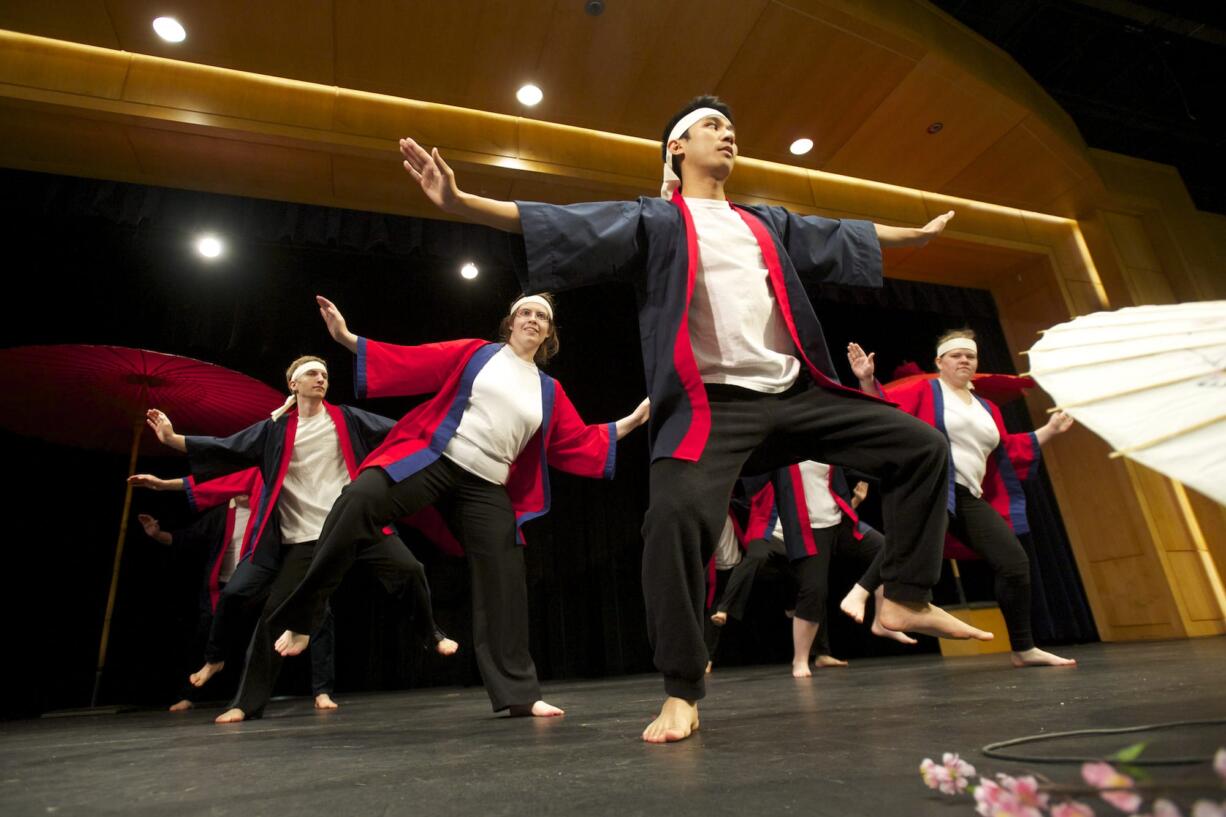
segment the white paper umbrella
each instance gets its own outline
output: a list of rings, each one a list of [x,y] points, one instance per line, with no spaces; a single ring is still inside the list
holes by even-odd
[[[1125,456],[1188,485],[1226,505],[1226,300],[1169,305],[1133,307],[1083,316],[1051,328],[1029,352],[1030,374],[1061,408],[1104,439],[1115,449],[1112,456]]]

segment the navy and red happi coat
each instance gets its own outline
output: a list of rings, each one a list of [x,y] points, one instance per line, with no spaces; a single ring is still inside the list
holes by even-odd
[[[238,561],[248,558],[253,547],[254,515],[263,486],[263,480],[258,468],[253,467],[211,480],[200,482],[190,475],[183,481],[189,505],[194,511],[205,511],[226,503],[225,516],[220,537],[210,537],[205,586],[210,611],[215,612],[220,591],[220,574],[226,554],[235,531],[237,512],[230,500],[240,496],[248,496],[253,513],[247,517],[245,529],[240,533],[242,540]]]
[[[478,373],[505,345],[477,339],[460,340],[414,346],[401,346],[359,338],[355,371],[355,387],[359,397],[392,397],[434,393],[433,397],[403,416],[383,441],[362,463],[360,468],[381,467],[397,483],[438,460],[458,428]],[[617,437],[614,423],[586,425],[557,380],[540,371],[542,424],[511,465],[505,486],[515,514],[517,527],[548,512],[550,505],[548,465],[579,476],[610,479],[614,475]]]
[[[751,495],[749,517],[746,534],[749,541],[772,538],[777,527],[781,526],[788,557],[792,561],[819,554],[809,521],[810,517],[799,464],[793,464],[773,471],[761,477],[744,479],[745,488]],[[827,484],[831,497],[840,510],[853,524],[853,534],[857,540],[863,538],[862,522],[850,504],[850,492],[841,469],[832,465],[828,473]]]
[[[193,477],[197,480],[208,480],[251,467],[258,467],[264,486],[258,502],[252,505],[250,544],[244,543],[255,563],[271,568],[278,567],[282,542],[279,523],[271,520],[290,464],[298,421],[298,410],[292,407],[283,417],[258,422],[228,437],[186,436],[186,445]],[[324,406],[336,429],[342,455],[351,480],[358,474],[359,465],[390,431],[394,424],[391,419],[349,406],[338,406],[325,402]]]
[[[999,407],[985,398],[973,395],[991,416],[997,428],[1000,442],[987,458],[984,478],[981,486],[983,499],[991,505],[1011,527],[1015,534],[1029,533],[1022,482],[1036,477],[1041,456],[1040,447],[1035,432],[1010,433],[1006,430]],[[899,408],[935,427],[948,437],[944,421],[944,394],[937,378],[911,382],[898,388],[887,389],[878,384],[878,389],[884,398],[897,404]],[[968,547],[951,534],[946,535],[946,556],[950,558],[979,558]],[[950,451],[947,505],[950,514],[955,513],[954,485],[956,476]]]
[[[711,428],[709,404],[690,344],[688,315],[699,263],[697,235],[685,199],[678,192],[669,202],[659,198],[567,205],[517,202],[524,240],[514,243],[520,281],[526,293],[562,290],[590,284],[622,282],[632,285],[636,292],[642,356],[652,408],[649,432],[653,460],[670,457],[695,462],[702,456]],[[800,358],[816,384],[864,398],[865,394],[839,385],[821,327],[801,281],[880,287],[883,279],[880,245],[872,222],[795,215],[781,207],[755,205],[742,207],[729,203],[750,229],[760,247],[774,295]]]

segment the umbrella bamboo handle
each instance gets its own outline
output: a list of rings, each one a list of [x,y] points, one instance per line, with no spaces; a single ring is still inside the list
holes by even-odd
[[[102,630],[94,684],[91,699],[91,707],[96,707],[99,693],[102,674],[106,661],[111,622],[117,593],[117,589],[122,557],[127,530],[132,494],[132,484],[126,484],[124,499],[110,585]],[[137,459],[140,441],[144,426],[144,422],[138,422],[134,429],[128,472],[129,477],[135,473]]]

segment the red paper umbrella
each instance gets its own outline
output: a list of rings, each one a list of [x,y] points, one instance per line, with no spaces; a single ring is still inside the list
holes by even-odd
[[[975,393],[999,405],[1003,405],[1022,396],[1025,390],[1033,387],[1037,384],[1031,377],[1003,374],[977,373],[972,380]],[[894,370],[895,379],[885,385],[885,389],[897,388],[919,380],[936,379],[937,373],[923,373],[916,364],[908,362]]]
[[[180,433],[227,435],[266,417],[284,401],[282,395],[262,382],[222,367],[189,358],[123,347],[80,345],[23,346],[0,351],[0,369],[6,373],[6,388],[0,391],[0,425],[20,434],[34,436],[56,443],[91,449],[129,453],[128,475],[134,474],[138,453],[167,454],[152,433],[144,433],[145,411],[155,407],[168,413]],[[126,488],[91,703],[96,704],[106,653],[131,500],[131,485]]]
[[[20,434],[38,437],[55,443],[97,450],[129,452],[135,428],[143,426],[145,410],[157,406],[169,415],[179,433],[227,435],[265,417],[283,402],[284,396],[267,385],[241,373],[195,359],[123,347],[80,345],[23,346],[0,351],[0,369],[6,373],[6,388],[0,391],[0,425]],[[164,455],[168,452],[151,433],[139,435],[142,454]]]

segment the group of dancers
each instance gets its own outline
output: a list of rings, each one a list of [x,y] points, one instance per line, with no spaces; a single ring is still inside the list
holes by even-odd
[[[475,339],[399,346],[355,336],[335,304],[316,298],[331,337],[355,355],[357,397],[433,395],[397,421],[325,401],[329,377],[322,357],[300,358],[286,370],[291,397],[274,416],[227,438],[181,436],[164,413],[152,407],[147,422],[163,443],[188,455],[192,476],[181,481],[135,475],[134,485],[185,490],[198,507],[250,496],[244,534],[231,533],[222,548],[237,555],[229,581],[218,587],[205,664],[191,679],[201,685],[222,668],[230,609],[266,594],[235,701],[219,723],[260,716],[283,657],[320,648],[328,622],[328,598],[356,562],[369,566],[389,591],[407,599],[421,642],[446,657],[459,647],[435,626],[424,569],[389,525],[404,521],[463,549],[472,580],[473,650],[494,710],[545,718],[563,711],[543,700],[528,645],[526,588],[519,526],[549,511],[549,466],[593,479],[613,477],[617,441],[649,419],[649,503],[643,524],[642,584],[653,660],[664,679],[665,700],[641,737],[652,744],[683,740],[695,731],[709,663],[707,569],[728,526],[728,507],[739,478],[754,483],[754,559],[783,556],[797,579],[794,674],[808,674],[810,647],[822,628],[829,554],[845,552],[869,563],[842,609],[862,621],[869,595],[876,595],[874,632],[907,641],[907,633],[988,640],[993,637],[930,603],[948,529],[991,563],[1017,666],[1073,663],[1035,648],[1029,634],[1029,568],[1019,543],[1018,482],[1033,473],[1040,444],[1072,423],[1059,412],[1037,433],[1010,435],[995,408],[971,391],[978,350],[969,332],[954,332],[936,347],[939,377],[901,393],[884,392],[874,377],[873,357],[852,343],[847,350],[859,387],[841,385],[803,280],[876,287],[882,284],[881,247],[923,246],[943,232],[952,210],[915,229],[797,215],[779,207],[733,205],[724,194],[738,151],[731,111],[716,97],[698,97],[672,117],[662,136],[663,182],[659,197],[565,206],[496,200],[465,193],[439,152],[402,138],[403,167],[429,200],[452,216],[523,236],[515,262],[525,295],[511,304],[495,343]],[[635,291],[648,398],[615,423],[584,423],[559,383],[540,369],[560,348],[552,292],[601,282],[627,283]],[[884,534],[860,525],[838,469],[875,479],[882,501]],[[243,494],[238,475],[252,468],[261,484]]]

